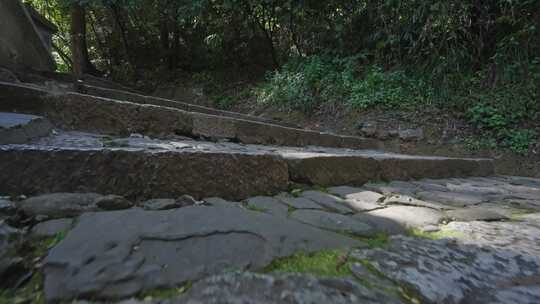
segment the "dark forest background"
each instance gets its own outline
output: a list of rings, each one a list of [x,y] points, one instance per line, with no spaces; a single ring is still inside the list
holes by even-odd
[[[229,108],[245,98],[291,110],[313,113],[323,108],[420,110],[435,107],[465,118],[484,135],[482,145],[505,146],[518,153],[527,153],[536,141],[540,116],[540,1],[536,0],[333,0],[329,1],[251,0],[118,0],[114,1],[33,0],[29,2],[61,28],[54,41],[59,70],[95,74],[151,91],[161,84],[187,75],[191,80],[204,83],[204,88],[218,107]],[[240,79],[246,84],[233,95],[226,93],[232,82]]]

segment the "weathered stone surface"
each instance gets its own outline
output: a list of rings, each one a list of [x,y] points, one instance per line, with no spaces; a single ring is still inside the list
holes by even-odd
[[[358,245],[357,241],[337,234],[317,229],[310,226],[262,213],[235,208],[194,206],[171,210],[150,212],[139,209],[121,211],[90,213],[83,214],[64,240],[51,250],[44,262],[45,284],[45,295],[50,302],[75,298],[125,298],[151,288],[173,286],[189,280],[194,280],[229,269],[261,269],[275,258],[286,256],[298,251],[314,251],[332,248],[342,248]]]
[[[361,188],[348,186],[338,186],[334,187],[330,187],[327,189],[328,193],[344,198],[348,197],[346,196],[348,195],[360,192],[366,190]]]
[[[343,186],[341,187],[334,187],[329,189],[329,193],[341,196],[346,204],[353,210],[358,212],[369,211],[385,207],[378,202],[383,198],[383,195],[379,193],[358,188]]]
[[[53,126],[47,119],[38,116],[14,113],[0,112],[0,144],[17,144],[24,143],[36,138],[45,136],[51,133]]]
[[[491,221],[506,220],[510,218],[502,214],[501,214],[489,209],[474,206],[469,208],[464,208],[452,210],[446,212],[446,216],[450,219],[456,221]]]
[[[457,192],[448,192],[432,191],[427,192],[421,192],[417,193],[418,198],[426,201],[433,202],[455,207],[463,207],[471,205],[475,205],[485,201],[487,199],[480,194]]]
[[[290,217],[304,223],[324,229],[339,232],[343,232],[361,236],[371,236],[376,232],[371,226],[352,217],[340,214],[317,210],[296,210],[290,214]]]
[[[347,206],[347,204],[341,199],[337,197],[323,192],[317,191],[313,191],[309,190],[311,191],[306,191],[302,192],[301,196],[310,200],[329,210],[346,214],[353,213],[353,210]]]
[[[266,304],[281,303],[293,304],[322,303],[344,304],[349,303],[402,303],[401,299],[378,290],[367,288],[348,278],[317,278],[309,275],[293,274],[258,274],[242,272],[234,272],[211,277],[196,283],[186,294],[176,301],[171,303],[183,304],[216,303],[225,304],[254,303]]]
[[[430,208],[407,206],[397,206],[389,206],[389,207],[355,215],[353,217],[361,221],[365,221],[369,223],[379,220],[383,221],[383,225],[388,221],[394,222],[406,227],[413,228],[419,228],[428,225],[435,225],[440,223],[444,218],[444,214],[441,212]],[[376,229],[381,225],[375,225]],[[370,219],[365,219],[369,217]]]
[[[52,237],[60,233],[65,232],[71,229],[73,221],[72,219],[54,219],[56,220],[51,220],[39,223],[34,226],[31,231],[32,236],[39,237]]]
[[[387,295],[391,291],[396,289],[396,284],[390,280],[379,275],[373,273],[373,271],[369,269],[361,263],[355,262],[349,266],[351,271],[355,277],[363,282],[370,284],[370,289],[375,290],[385,290]]]
[[[22,201],[18,202],[18,206],[23,212],[29,216],[36,216],[41,215],[50,218],[57,218],[74,217],[79,215],[84,212],[97,211],[100,209],[95,202],[103,196],[95,193],[53,193],[32,197]]]
[[[152,199],[142,203],[141,206],[146,210],[150,210],[154,211],[161,210],[165,210],[174,209],[182,207],[175,199]]]
[[[148,151],[125,148],[64,149],[25,147],[20,148],[0,147],[0,192],[16,194],[21,193],[30,194],[52,192],[96,192],[106,194],[118,194],[132,200],[141,200],[156,197],[175,197],[187,193],[197,197],[218,196],[228,199],[243,199],[255,195],[274,194],[287,188],[289,180],[287,166],[283,161],[272,155],[225,153],[191,152],[183,150],[165,151]],[[51,168],[55,168],[55,174],[51,174]]]
[[[415,129],[411,129],[399,130],[399,137],[401,140],[408,141],[419,141],[424,139],[424,133],[422,128],[419,128]]]
[[[412,196],[416,193],[417,189],[415,185],[407,183],[398,183],[392,182],[394,183],[368,183],[363,186],[365,189],[376,192],[381,193],[385,195],[391,195],[395,194],[408,195]]]
[[[396,221],[392,218],[383,217],[375,215],[375,216],[370,215],[367,212],[363,213],[359,213],[351,216],[357,220],[367,224],[374,228],[375,231],[384,233],[392,235],[395,234],[404,234],[407,232],[407,228],[400,222]]]
[[[272,197],[256,196],[258,197],[253,197],[246,200],[246,205],[247,203],[248,208],[251,207],[276,216],[286,217],[288,213],[288,207],[280,201]]]
[[[107,195],[97,199],[95,202],[96,206],[103,210],[119,210],[131,208],[133,205],[133,203],[121,196],[115,195]]]
[[[211,197],[209,198],[204,198],[203,201],[211,206],[220,207],[230,207],[243,208],[243,205],[239,202],[234,202],[225,200],[221,198],[215,197]]]
[[[21,1],[0,1],[0,66],[11,68],[26,68],[43,71],[51,71],[55,69],[55,63],[44,42],[39,35],[37,30],[26,9]]]
[[[0,215],[12,215],[15,213],[16,209],[16,207],[14,203],[8,200],[4,199],[0,199]]]
[[[537,253],[531,252],[526,253],[516,250],[515,245],[495,248],[491,247],[484,247],[484,242],[477,242],[473,241],[465,244],[454,240],[437,240],[417,239],[398,236],[391,238],[390,244],[383,249],[360,250],[352,254],[353,257],[369,260],[375,268],[391,279],[414,289],[423,297],[423,301],[427,303],[508,303],[507,299],[512,299],[511,303],[536,303],[540,298],[537,287],[540,271],[540,259]],[[497,243],[498,239],[494,238],[491,243]],[[538,243],[529,246],[538,247]],[[518,247],[524,243],[517,243]]]
[[[380,176],[379,171],[360,167],[364,160],[370,162],[372,157],[380,159],[376,162],[395,162],[391,159],[410,159],[404,156],[383,153],[312,147],[302,148],[243,145],[232,143],[216,143],[179,139],[159,140],[140,135],[126,138],[112,138],[95,134],[68,132],[61,133],[34,141],[27,145],[14,145],[0,146],[0,160],[9,158],[9,162],[0,162],[0,190],[12,194],[25,193],[30,194],[50,192],[93,192],[122,195],[134,201],[156,197],[174,197],[184,193],[189,193],[197,198],[204,196],[217,196],[237,200],[256,195],[272,195],[287,188],[289,181],[303,181],[299,176],[324,176],[318,185],[329,186],[344,178],[376,179]],[[288,161],[297,157],[304,159],[312,158],[316,162],[327,163],[337,160],[340,166],[326,168],[297,167]],[[59,182],[48,174],[52,165],[70,178]],[[446,167],[447,159],[431,159]],[[405,166],[402,170],[413,172],[418,168]],[[1,174],[3,172],[16,172],[14,175]],[[341,172],[340,165],[347,169]],[[350,165],[358,170],[350,170]],[[310,178],[304,182],[312,183]],[[210,183],[204,188],[203,183]],[[341,208],[348,208],[343,203]],[[341,155],[352,155],[345,158]]]
[[[176,108],[122,101],[69,92],[55,95],[41,96],[41,91],[36,90],[34,99],[23,99],[18,103],[8,102],[4,104],[0,102],[0,110],[6,108],[19,110],[26,109],[30,113],[47,116],[55,125],[64,129],[97,132],[114,135],[127,135],[131,133],[139,133],[151,136],[162,137],[173,135],[184,135],[214,139],[227,139],[249,144],[265,144],[295,146],[315,145],[319,146],[349,148],[379,148],[379,142],[363,138],[322,133],[314,131],[290,128],[256,121],[184,111]],[[0,88],[6,87],[15,92],[20,91],[25,94],[35,89],[27,86],[4,83],[0,83]]]
[[[319,210],[325,209],[320,205],[309,199],[302,197],[296,197],[289,195],[285,193],[283,193],[279,195],[275,197],[275,198],[279,200],[285,204],[295,209],[321,209]]]
[[[429,208],[438,210],[451,209],[453,208],[442,204],[432,203],[416,199],[407,195],[397,194],[392,194],[394,195],[389,195],[380,199],[379,202],[380,204],[385,206],[392,205],[405,205],[412,206]]]

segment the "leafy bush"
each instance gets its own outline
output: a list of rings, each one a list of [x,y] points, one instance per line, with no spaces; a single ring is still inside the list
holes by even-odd
[[[359,63],[358,56],[341,58],[329,56],[312,56],[301,60],[297,59],[285,65],[281,71],[277,71],[270,74],[267,82],[258,89],[258,100],[263,103],[270,103],[284,106],[291,109],[298,109],[308,112],[313,110],[318,106],[324,103],[339,103],[356,108],[366,108],[374,106],[389,107],[407,107],[413,104],[429,100],[429,96],[433,94],[433,90],[426,82],[421,79],[409,77],[404,70],[397,70],[385,72],[382,68],[375,66],[362,67]]]
[[[537,135],[535,131],[529,130],[510,130],[512,131],[507,131],[504,137],[503,141],[503,145],[508,148],[512,151],[518,154],[527,154],[529,150],[532,143],[536,141],[536,137]]]

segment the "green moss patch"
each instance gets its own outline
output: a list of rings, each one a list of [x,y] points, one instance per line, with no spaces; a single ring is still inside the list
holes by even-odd
[[[138,297],[145,300],[160,299],[171,299],[183,294],[187,292],[192,286],[192,282],[188,282],[178,287],[166,288],[160,288],[147,291],[141,293]]]
[[[442,230],[435,232],[424,232],[418,229],[412,229],[408,231],[408,235],[415,237],[430,239],[434,240],[446,238],[463,238],[464,234],[460,232],[451,230]]]
[[[352,262],[348,256],[347,252],[338,250],[330,250],[313,253],[298,253],[291,256],[274,260],[274,261],[262,271],[266,273],[273,272],[300,273],[305,273],[325,277],[339,277],[350,276],[352,274],[349,268],[351,262]]]
[[[267,210],[268,209],[258,207],[254,205],[247,204],[245,205],[248,210],[259,212],[266,212]]]

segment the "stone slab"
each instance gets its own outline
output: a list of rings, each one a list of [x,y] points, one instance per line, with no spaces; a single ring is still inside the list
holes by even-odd
[[[236,272],[210,277],[198,282],[183,296],[171,302],[178,304],[197,304],[201,303],[214,304],[229,304],[248,303],[269,304],[280,303],[287,304],[314,303],[343,304],[364,303],[368,304],[381,303],[402,303],[401,299],[394,295],[364,286],[349,278],[319,278],[304,274],[259,274],[243,272]]]
[[[408,228],[420,228],[429,225],[438,225],[444,218],[444,213],[436,210],[422,207],[400,206],[395,205],[389,207],[355,215],[353,217],[361,221],[364,221],[370,223],[379,219],[384,224],[388,221],[394,222]]]
[[[53,125],[45,118],[33,115],[22,114],[16,113],[0,112],[0,145],[5,144],[18,144],[25,143],[33,139],[49,135],[52,131]]]
[[[148,211],[137,209],[110,212],[86,213],[79,218],[75,226],[59,244],[50,251],[44,262],[45,283],[44,287],[46,299],[50,302],[77,298],[82,299],[112,299],[125,298],[146,290],[161,287],[170,287],[232,269],[258,270],[266,266],[275,258],[287,256],[299,251],[311,252],[326,249],[348,248],[361,244],[356,240],[286,219],[239,208],[195,206],[163,211]]]
[[[303,223],[324,229],[333,231],[349,233],[354,235],[363,236],[372,236],[376,231],[369,225],[355,218],[345,215],[318,210],[296,210],[290,214],[290,217]]]

